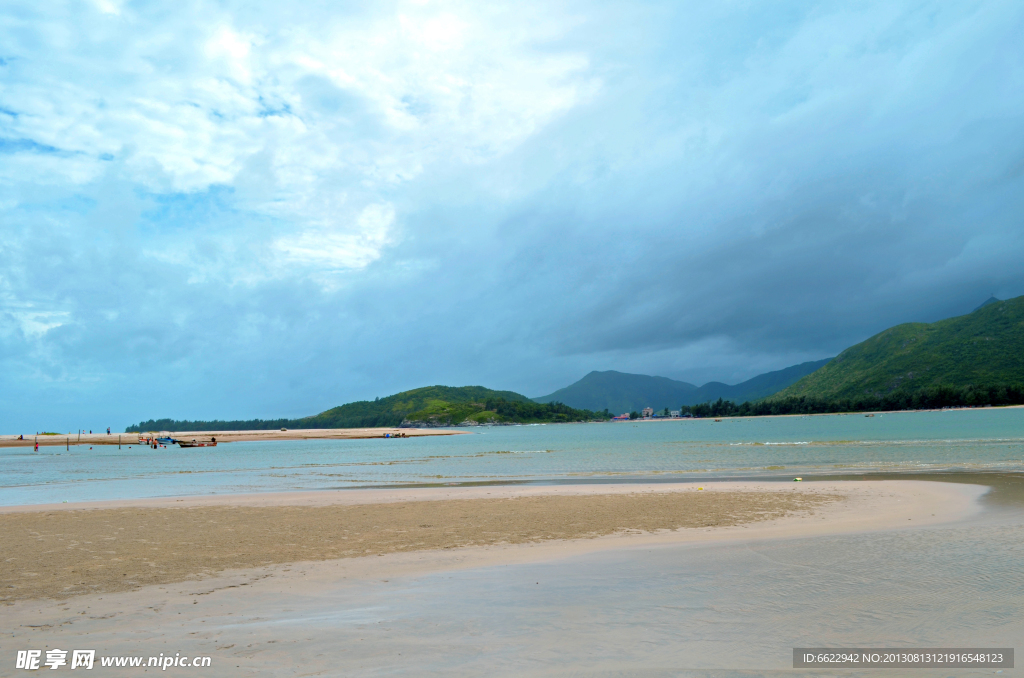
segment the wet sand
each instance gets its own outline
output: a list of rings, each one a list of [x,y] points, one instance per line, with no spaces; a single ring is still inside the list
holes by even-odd
[[[876,472],[852,475],[829,475],[805,477],[804,481],[817,482],[848,481],[904,481],[908,480],[947,483],[967,484],[986,487],[990,489],[982,498],[982,502],[987,506],[1004,508],[1008,507],[1017,508],[1024,507],[1024,473],[1012,472],[937,471],[918,473],[899,472],[895,473],[880,473]]]
[[[350,429],[313,429],[250,431],[204,431],[170,432],[170,437],[177,439],[207,441],[214,437],[220,443],[251,441],[270,441],[379,438],[386,434],[412,437],[465,434],[469,432],[449,429],[391,428],[354,428]],[[20,440],[18,435],[0,435],[0,447],[33,447],[36,440],[40,446],[95,445],[139,445],[139,434],[133,433],[98,433],[44,435],[24,434],[24,439]]]
[[[112,592],[209,576],[220,571],[302,561],[316,561],[404,552],[591,538],[625,532],[653,533],[668,530],[719,527],[776,519],[798,512],[809,512],[841,499],[841,495],[813,490],[797,492],[691,490],[684,492],[650,492],[425,499],[353,504],[354,496],[306,496],[306,505],[289,505],[252,497],[263,505],[205,505],[199,500],[174,500],[179,507],[140,506],[81,509],[18,510],[0,514],[0,552],[10,555],[0,564],[0,602],[41,597],[66,597],[87,593]],[[328,505],[310,505],[317,498]]]
[[[302,561],[371,560],[390,554],[478,549],[484,547],[558,543],[560,550],[603,538],[630,537],[676,540],[717,535],[738,528],[765,535],[875,528],[917,520],[918,524],[943,520],[966,509],[964,495],[944,484],[893,481],[807,484],[735,483],[663,485],[627,485],[524,487],[469,487],[309,492],[8,507],[0,510],[0,552],[7,554],[0,566],[0,602],[135,590],[147,586],[207,578],[229,570],[242,570]]]
[[[678,548],[728,548],[756,559],[764,543],[788,544],[805,537],[867,534],[909,534],[907,528],[949,525],[980,513],[978,501],[985,487],[899,480],[785,484],[765,482],[659,485],[505,486],[339,491],[10,507],[1,513],[5,577],[15,577],[0,623],[0,652],[5,660],[16,650],[31,648],[95,648],[98,655],[154,656],[159,653],[213,656],[213,675],[373,675],[401,665],[415,673],[480,675],[483,666],[459,664],[489,647],[522,641],[534,656],[496,655],[508,674],[539,673],[619,639],[642,654],[647,635],[672,629],[648,624],[638,638],[632,626],[615,632],[607,624],[626,612],[613,592],[629,581],[676,591],[677,580],[659,581],[664,564],[649,572],[651,553],[681,563]],[[564,593],[577,581],[594,585],[593,596],[613,595],[590,612],[579,593]],[[499,625],[498,637],[479,637],[478,620]],[[719,551],[686,551],[700,572],[703,558]],[[666,608],[640,602],[640,610],[680,610],[668,599]],[[540,623],[541,637],[516,635]],[[639,658],[619,659],[620,670],[635,665]],[[584,637],[562,628],[563,624],[579,624]],[[500,626],[508,614],[518,614],[521,621]],[[658,648],[690,647],[666,640]],[[500,607],[488,609],[488,590]],[[736,586],[758,586],[740,576]],[[545,622],[554,613],[568,616]]]

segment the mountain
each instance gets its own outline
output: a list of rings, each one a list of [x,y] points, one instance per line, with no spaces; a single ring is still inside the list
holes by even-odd
[[[417,415],[417,418],[444,417],[455,413],[457,406],[468,406],[472,403],[482,403],[489,399],[501,399],[512,402],[529,402],[525,396],[509,391],[497,391],[478,386],[457,387],[431,386],[403,392],[373,401],[361,401],[339,406],[303,420],[302,428],[351,428],[371,426],[398,426],[408,415]]]
[[[809,362],[761,375],[734,386],[714,381],[699,387],[689,383],[660,377],[622,373],[614,371],[592,372],[574,384],[533,400],[540,403],[561,402],[572,407],[598,411],[606,409],[613,413],[639,411],[648,405],[659,411],[666,407],[675,409],[682,405],[691,405],[715,400],[721,398],[739,403],[766,397],[792,384],[799,379],[826,364],[830,359]]]
[[[698,387],[692,384],[661,377],[622,373],[615,371],[593,371],[575,383],[546,396],[535,398],[538,403],[561,402],[569,406],[597,411],[606,409],[615,414],[641,410],[648,406],[660,409],[667,407],[675,409],[698,391]]]
[[[1004,301],[990,300],[969,314],[932,323],[907,323],[890,328],[844,351],[827,365],[774,395],[773,400],[795,397],[804,397],[831,400],[883,395],[896,391],[911,392],[940,387],[964,388],[968,386],[995,387],[1024,384],[1024,296]]]
[[[680,404],[690,405],[713,401],[719,398],[737,403],[758,400],[772,395],[793,384],[803,377],[814,372],[830,362],[831,358],[807,362],[779,370],[762,374],[735,385],[728,385],[718,382],[710,382],[699,388],[696,398],[690,402],[684,402]]]
[[[974,309],[975,312],[981,309],[994,303],[997,303],[1001,300],[999,300],[993,296]]]
[[[125,432],[156,431],[204,431],[337,428],[389,427],[398,426],[407,421],[428,426],[458,425],[467,420],[473,423],[536,422],[555,422],[588,420],[600,416],[561,405],[541,405],[520,394],[509,391],[497,391],[478,386],[459,387],[431,386],[408,391],[372,401],[358,401],[330,409],[313,416],[297,419],[184,421],[168,419],[148,420],[127,428]]]

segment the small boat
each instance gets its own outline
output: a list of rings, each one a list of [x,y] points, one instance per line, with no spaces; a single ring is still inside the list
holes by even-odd
[[[159,437],[155,439],[159,444],[168,445],[173,444],[178,441],[170,437]]]
[[[215,438],[208,441],[198,441],[194,439],[192,441],[176,440],[175,442],[182,448],[207,447],[212,447],[217,445]]]

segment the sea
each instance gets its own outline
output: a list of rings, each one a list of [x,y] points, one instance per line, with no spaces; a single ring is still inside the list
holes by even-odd
[[[462,435],[351,440],[274,441],[222,443],[215,448],[153,448],[137,445],[79,445],[0,449],[0,506],[135,498],[328,489],[492,483],[548,483],[662,481],[753,478],[790,480],[796,476],[879,473],[978,472],[1024,472],[1024,408],[987,408],[983,409],[794,417],[735,418],[480,427]]]
[[[985,409],[936,412],[499,427],[472,429],[465,435],[422,438],[240,443],[197,449],[100,446],[0,451],[0,505],[149,497],[347,488],[475,484],[759,480],[890,478],[941,480],[970,484],[981,508],[970,517],[949,524],[840,535],[617,549],[523,564],[506,564],[396,577],[386,581],[339,581],[304,597],[282,593],[280,600],[204,620],[203,628],[244,662],[258,645],[267,675],[626,676],[1024,676],[1021,668],[871,669],[842,668],[795,669],[792,648],[1024,648],[1024,409]]]

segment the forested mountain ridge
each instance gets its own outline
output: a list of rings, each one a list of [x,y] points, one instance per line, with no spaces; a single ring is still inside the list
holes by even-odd
[[[932,323],[908,323],[894,326],[844,351],[825,366],[772,396],[771,400],[801,397],[823,400],[852,399],[866,396],[881,397],[896,391],[911,392],[940,387],[997,387],[1024,384],[1024,296],[1004,301],[990,300],[969,314]]]

